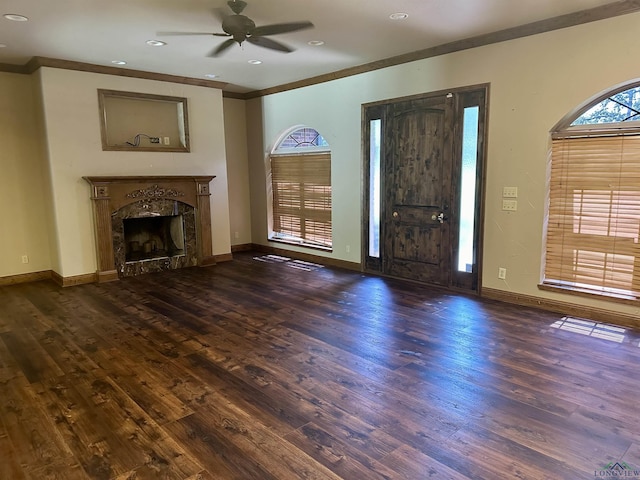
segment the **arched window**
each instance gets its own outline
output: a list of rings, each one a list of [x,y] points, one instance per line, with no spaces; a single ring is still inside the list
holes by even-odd
[[[332,227],[331,210],[332,206],[331,185],[331,155],[328,143],[315,129],[307,127],[295,127],[282,136],[270,156],[272,196],[272,233],[269,240],[280,241],[321,248],[332,248]]]
[[[325,151],[329,149],[329,145],[326,141],[315,129],[307,127],[302,127],[294,129],[284,136],[280,143],[276,147],[275,152],[280,153],[293,153],[296,151],[315,149],[322,151]]]
[[[565,118],[552,132],[552,144],[546,241],[546,252],[543,285],[637,301],[640,296],[640,121],[640,83],[615,89],[585,105],[573,115]]]

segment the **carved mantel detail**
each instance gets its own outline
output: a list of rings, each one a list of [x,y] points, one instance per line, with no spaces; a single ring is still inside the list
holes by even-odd
[[[139,189],[135,191],[125,194],[129,198],[155,198],[178,197],[183,197],[186,195],[184,193],[170,188],[166,188],[158,186],[157,184],[145,189]]]
[[[97,273],[98,283],[119,279],[116,268],[112,232],[112,216],[120,209],[138,201],[165,199],[182,202],[195,208],[196,214],[196,225],[198,265],[202,266],[216,264],[212,252],[212,244],[209,182],[216,176],[206,176],[94,176],[82,177],[92,186],[92,192],[98,268]]]

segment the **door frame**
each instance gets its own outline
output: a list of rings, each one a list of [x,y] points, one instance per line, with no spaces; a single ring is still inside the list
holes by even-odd
[[[456,178],[460,177],[462,157],[462,132],[464,107],[480,105],[479,117],[477,151],[475,228],[474,235],[475,256],[472,273],[457,271],[457,247],[459,235],[459,227],[456,222],[451,224],[449,241],[455,246],[451,251],[449,281],[445,288],[470,293],[481,294],[484,228],[486,168],[488,127],[489,84],[474,85],[384,100],[363,104],[361,108],[362,156],[362,190],[363,194],[362,209],[361,263],[365,272],[387,276],[383,271],[383,250],[377,257],[369,255],[370,207],[371,203],[370,192],[370,144],[371,132],[370,128],[372,120],[380,120],[383,133],[386,125],[385,112],[393,105],[397,103],[451,94],[454,100],[453,151],[453,166]],[[381,144],[380,159],[380,192],[386,192],[385,163],[385,146]],[[452,184],[451,206],[457,209],[460,196],[460,184]],[[385,198],[380,198],[381,221],[386,210]],[[386,238],[385,223],[380,221],[380,239]],[[380,249],[384,249],[384,242],[380,241]]]

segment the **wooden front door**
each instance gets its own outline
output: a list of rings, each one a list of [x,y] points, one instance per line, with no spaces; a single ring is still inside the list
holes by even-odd
[[[365,107],[364,131],[368,155],[365,159],[366,176],[364,246],[365,269],[392,276],[448,287],[454,287],[477,291],[479,274],[478,253],[481,244],[482,178],[485,123],[484,90],[465,90],[457,92],[427,95],[378,104]],[[477,165],[471,172],[471,188],[467,176],[465,180],[466,189],[472,188],[474,200],[472,206],[462,201],[462,174],[463,156],[468,157],[471,152]],[[459,256],[460,238],[467,238],[473,236],[473,252],[465,257]],[[475,112],[474,135],[463,137],[463,130],[468,129],[464,116],[469,114],[468,106]],[[468,221],[470,209],[472,221]],[[469,137],[473,145],[469,148]],[[467,208],[466,215],[460,215]]]
[[[444,95],[396,103],[389,107],[388,123],[384,133],[385,142],[387,146],[385,176],[386,180],[384,221],[386,225],[384,243],[383,271],[390,275],[442,285],[448,285],[450,266],[450,248],[449,239],[452,156],[452,121],[451,102]]]

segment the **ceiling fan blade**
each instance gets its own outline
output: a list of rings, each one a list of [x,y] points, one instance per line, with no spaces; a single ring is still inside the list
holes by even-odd
[[[173,32],[169,31],[167,32],[157,32],[156,34],[159,36],[179,36],[200,35],[204,35],[225,36],[230,36],[227,34],[207,32]]]
[[[230,47],[236,42],[233,38],[229,38],[223,42],[211,52],[210,52],[208,56],[211,57],[215,57],[219,55]]]
[[[262,36],[286,33],[305,29],[314,27],[313,23],[306,21],[302,21],[304,22],[299,22],[276,24],[269,25],[257,27],[252,31],[251,30],[251,35]]]
[[[259,36],[252,36],[247,38],[247,41],[255,45],[287,53],[293,52],[291,51],[295,50],[281,43],[275,41],[271,39]]]

